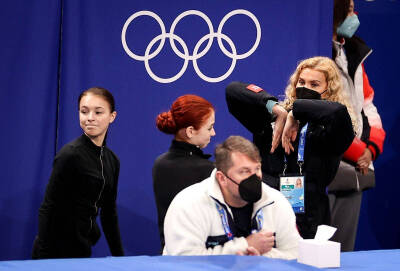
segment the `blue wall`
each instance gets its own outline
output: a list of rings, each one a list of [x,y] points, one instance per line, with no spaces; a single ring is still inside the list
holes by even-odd
[[[55,148],[57,109],[57,83],[60,25],[60,2],[55,0],[33,1],[14,0],[2,4],[0,10],[0,33],[1,37],[0,48],[0,114],[2,118],[2,127],[0,135],[0,149],[2,154],[0,160],[0,259],[25,259],[29,257],[34,234],[36,230],[38,208],[43,196],[45,181],[49,176]]]
[[[382,0],[369,2],[358,0],[355,3],[355,10],[359,12],[360,27],[356,34],[363,38],[369,46],[373,49],[373,53],[368,57],[365,63],[365,68],[371,84],[375,91],[375,103],[381,116],[386,134],[386,139],[383,153],[374,165],[376,169],[376,188],[365,192],[363,200],[356,246],[358,250],[389,248],[400,248],[400,220],[398,208],[399,202],[398,189],[399,185],[398,166],[400,151],[400,119],[399,100],[400,96],[399,87],[399,75],[400,51],[398,47],[400,40],[399,32],[400,22],[400,0]]]
[[[37,230],[37,213],[50,174],[52,160],[56,150],[80,134],[77,110],[77,96],[84,89],[97,85],[110,89],[116,97],[118,115],[110,130],[108,145],[120,156],[121,166],[118,207],[122,237],[127,255],[155,255],[159,249],[156,214],[152,188],[151,170],[154,159],[168,148],[171,138],[159,132],[155,127],[155,116],[166,109],[177,96],[192,93],[203,96],[216,106],[216,136],[205,151],[211,153],[214,146],[231,134],[250,135],[228,114],[224,98],[224,88],[232,80],[251,81],[281,97],[288,78],[299,60],[316,55],[331,55],[332,1],[309,0],[229,1],[174,1],[142,1],[120,0],[111,2],[103,0],[34,1],[10,0],[0,10],[0,32],[2,39],[0,46],[0,81],[1,89],[0,108],[5,124],[0,137],[2,155],[0,159],[0,259],[26,259],[30,257],[31,245]],[[121,35],[124,24],[131,15],[139,11],[152,11],[160,17],[168,33],[175,18],[184,11],[199,10],[208,16],[216,33],[223,16],[236,9],[251,11],[260,23],[261,39],[255,51],[245,59],[238,59],[231,74],[220,82],[210,82],[201,78],[193,67],[193,61],[189,59],[187,68],[180,78],[170,83],[160,83],[150,77],[143,62],[130,58],[122,46]],[[390,227],[384,215],[395,213],[394,204],[387,196],[392,193],[379,184],[394,182],[390,176],[395,174],[393,165],[398,149],[392,139],[396,134],[396,106],[384,106],[385,101],[394,103],[396,99],[384,99],[383,92],[395,95],[394,80],[395,65],[392,57],[379,57],[395,47],[381,33],[387,28],[371,27],[376,18],[359,9],[361,22],[360,33],[375,50],[366,65],[371,82],[376,90],[376,103],[382,115],[388,138],[384,154],[376,164],[378,175],[378,186],[365,197],[360,232],[363,242],[356,243],[361,249],[399,247],[398,219]],[[244,15],[235,15],[225,22],[222,32],[231,39],[238,53],[243,54],[251,48],[257,36],[257,30],[252,20]],[[131,22],[126,32],[126,41],[131,51],[139,55],[144,55],[149,42],[160,33],[160,26],[149,16],[140,16]],[[150,69],[160,77],[173,77],[185,63],[172,49],[167,38],[163,48],[157,56],[149,60]],[[200,17],[191,15],[183,18],[176,26],[175,32],[187,45],[189,54],[193,53],[197,41],[209,32],[207,25]],[[215,38],[208,53],[197,60],[199,68],[208,77],[219,77],[229,69],[232,59],[223,54]],[[394,35],[400,2],[382,0],[389,10],[379,14],[381,24],[388,27]],[[110,255],[103,236],[92,252],[94,256]],[[377,8],[368,5],[381,5],[372,1],[363,7],[370,12],[377,12]],[[390,229],[396,240],[383,233]],[[380,38],[369,37],[374,29]],[[150,52],[154,52],[159,43],[156,42]],[[176,42],[178,49],[183,52],[182,45]],[[230,46],[225,40],[223,45],[229,50]],[[377,212],[381,221],[376,220]]]

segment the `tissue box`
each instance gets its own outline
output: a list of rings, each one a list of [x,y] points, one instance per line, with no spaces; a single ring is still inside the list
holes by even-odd
[[[340,243],[331,241],[326,241],[311,239],[305,239],[299,241],[298,253],[298,257],[297,262],[301,263],[314,266],[319,268],[323,268],[340,267]]]

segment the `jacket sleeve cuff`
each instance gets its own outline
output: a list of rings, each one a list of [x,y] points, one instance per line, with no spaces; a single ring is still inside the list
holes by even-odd
[[[377,153],[375,147],[372,146],[374,145],[367,145],[367,147],[371,152],[372,156],[372,160],[375,160],[377,157]]]
[[[382,152],[383,150],[383,145],[385,138],[386,134],[384,130],[381,128],[377,128],[371,125],[369,138],[368,140],[376,146],[378,154]]]
[[[277,102],[273,100],[268,100],[266,106],[267,109],[270,114],[273,115],[272,109],[274,105],[278,103],[279,102]]]
[[[252,84],[237,82],[231,82],[226,88],[226,100],[229,112],[243,125],[252,133],[262,133],[272,121],[274,117],[268,111],[267,106],[268,100],[277,101],[277,99],[269,94],[261,88]]]
[[[367,144],[360,139],[356,137],[355,137],[352,143],[348,149],[345,152],[343,157],[347,160],[349,160],[353,162],[357,162],[359,158],[363,153],[365,149],[367,146]]]

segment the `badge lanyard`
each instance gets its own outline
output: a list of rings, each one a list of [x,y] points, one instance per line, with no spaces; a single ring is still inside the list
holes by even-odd
[[[219,213],[224,230],[224,231],[226,235],[229,240],[233,240],[234,236],[229,226],[226,210],[217,202],[215,202],[217,209]],[[257,231],[259,231],[262,229],[263,225],[263,220],[264,222],[262,208],[257,211],[256,216],[257,227]]]
[[[304,163],[304,155],[306,138],[306,134],[308,127],[308,123],[306,123],[301,130],[300,134],[297,159],[298,162],[300,175],[302,175],[302,167]],[[284,166],[283,175],[287,174],[286,173],[287,165],[287,161],[285,153],[284,155]]]
[[[298,163],[300,171],[301,176],[302,174],[302,167],[304,163],[304,155],[306,138],[306,134],[308,127],[308,123],[306,123],[301,130],[299,142],[298,151]]]
[[[305,183],[305,177],[303,174],[304,155],[305,149],[306,135],[308,127],[308,123],[302,127],[300,134],[298,147],[297,162],[299,169],[299,175],[293,174],[286,175],[287,164],[287,159],[284,153],[284,168],[283,173],[280,178],[280,189],[279,189],[282,193],[288,200],[292,207],[295,213],[304,213],[305,211],[304,187]],[[300,178],[300,187],[297,187],[297,182]]]
[[[226,235],[229,240],[233,240],[233,236],[234,237],[229,226],[226,210],[217,202],[215,202],[216,204],[217,209],[221,218],[222,224]]]
[[[260,231],[262,229],[263,225],[263,215],[262,208],[258,210],[256,214],[257,230],[258,231]]]
[[[252,233],[253,235],[253,233],[261,231],[263,227],[264,218],[262,208],[260,208],[256,213],[255,217],[256,219],[257,226],[257,230],[252,230],[251,234]],[[273,235],[275,237],[274,239],[274,243],[273,247],[276,248],[276,232],[274,232]]]

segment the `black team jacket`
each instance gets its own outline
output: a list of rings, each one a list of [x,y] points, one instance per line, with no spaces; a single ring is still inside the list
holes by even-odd
[[[299,231],[303,238],[314,238],[318,224],[330,224],[329,202],[326,193],[326,187],[335,177],[342,155],[352,142],[354,137],[351,119],[344,105],[334,102],[323,100],[313,100],[297,99],[293,105],[293,115],[300,123],[298,135],[294,143],[294,152],[287,156],[287,173],[299,174],[299,167],[297,161],[299,133],[304,124],[309,123],[306,136],[303,171],[305,175],[305,214],[296,214]],[[268,100],[278,100],[263,90],[257,93],[246,88],[251,84],[233,82],[226,87],[226,98],[229,112],[253,134],[253,141],[260,151],[262,161],[263,181],[272,187],[279,190],[279,175],[283,173],[284,167],[284,150],[280,144],[273,154],[270,153],[273,129],[271,123],[273,119],[266,107]]]
[[[39,231],[35,241],[32,256],[34,258],[64,258],[91,257],[91,246],[97,242],[101,235],[96,220],[99,210],[103,230],[111,252],[113,256],[124,256],[120,235],[116,207],[117,188],[120,164],[116,155],[103,144],[102,148],[96,145],[84,134],[75,140],[65,145],[57,154],[54,160],[52,173],[46,190],[44,199],[39,210]]]

